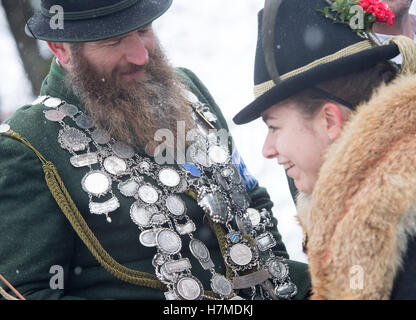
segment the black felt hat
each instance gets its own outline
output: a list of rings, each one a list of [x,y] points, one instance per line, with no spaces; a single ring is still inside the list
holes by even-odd
[[[270,70],[270,62],[267,66],[264,52],[262,25],[264,13],[262,9],[258,14],[259,27],[254,70],[255,100],[237,114],[232,120],[237,124],[247,123],[259,117],[263,111],[276,104],[303,90],[314,86],[323,81],[369,68],[381,61],[387,61],[400,53],[396,44],[377,46],[369,40],[358,36],[349,26],[333,22],[317,10],[329,6],[326,0],[282,0],[275,16],[275,22],[271,40],[273,46],[268,57],[273,60],[277,76],[273,77]],[[268,31],[265,36],[271,35]]]
[[[151,22],[160,16],[170,7],[172,0],[41,0],[41,10],[35,13],[33,17],[27,22],[25,30],[27,35],[38,39],[55,42],[83,42],[103,40],[121,35],[135,30]],[[58,15],[63,13],[63,20],[59,20],[62,16]],[[57,24],[63,21],[62,25]]]

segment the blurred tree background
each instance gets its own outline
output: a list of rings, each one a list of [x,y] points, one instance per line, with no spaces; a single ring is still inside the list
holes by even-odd
[[[33,93],[36,97],[39,94],[41,85],[44,78],[48,72],[52,56],[50,55],[41,54],[38,41],[29,37],[25,34],[25,25],[27,20],[32,16],[34,9],[39,5],[39,1],[27,0],[0,0],[6,14],[10,30],[15,40],[18,51],[27,76],[31,84]]]

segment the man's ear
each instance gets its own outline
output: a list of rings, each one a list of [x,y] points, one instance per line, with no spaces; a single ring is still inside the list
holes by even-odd
[[[69,45],[68,43],[60,42],[47,42],[48,45],[51,50],[58,60],[61,65],[61,66],[65,67],[66,65],[67,67],[70,62],[70,58],[71,58]]]
[[[341,132],[343,127],[343,114],[340,106],[332,102],[328,102],[323,105],[321,112],[325,120],[326,130],[329,138],[332,142],[337,139]]]

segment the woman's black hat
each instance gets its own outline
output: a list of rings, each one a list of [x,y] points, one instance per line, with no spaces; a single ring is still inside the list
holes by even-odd
[[[138,29],[143,26],[147,25],[160,16],[170,7],[172,0],[41,0],[41,10],[35,13],[33,17],[27,22],[25,31],[27,35],[42,40],[54,42],[85,42],[102,40],[115,37]],[[63,13],[63,20],[61,19],[60,13]]]
[[[254,74],[255,95],[256,99],[236,115],[232,120],[237,124],[247,123],[260,117],[261,113],[275,104],[282,101],[303,90],[314,86],[323,81],[369,68],[381,61],[387,61],[400,53],[396,44],[377,46],[369,40],[361,37],[347,25],[335,23],[318,11],[328,6],[328,2],[324,0],[276,0],[279,5],[275,19],[274,29],[262,32],[263,15],[268,8],[260,11],[258,17],[259,22]],[[273,36],[271,40],[273,45],[268,53],[275,66],[275,76],[271,75],[270,63],[266,64],[263,40],[264,35],[270,36],[270,31]]]

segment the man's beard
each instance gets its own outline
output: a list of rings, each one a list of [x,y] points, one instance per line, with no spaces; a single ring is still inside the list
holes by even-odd
[[[168,146],[173,149],[177,142],[177,129],[178,123],[188,131],[194,128],[194,122],[190,108],[190,104],[184,94],[185,85],[168,62],[157,42],[147,65],[141,67],[131,64],[121,70],[116,68],[111,75],[102,75],[83,55],[80,49],[72,50],[73,58],[73,65],[68,77],[68,85],[75,93],[83,104],[86,112],[92,119],[96,127],[107,130],[115,140],[127,143],[134,147],[137,151],[142,150],[153,156],[154,149],[162,142],[155,142],[155,134],[157,130],[162,129],[170,130],[175,138],[174,146]],[[143,68],[140,79],[135,79],[128,82],[122,80],[122,73],[137,71],[139,68]],[[168,145],[169,141],[163,142]]]

